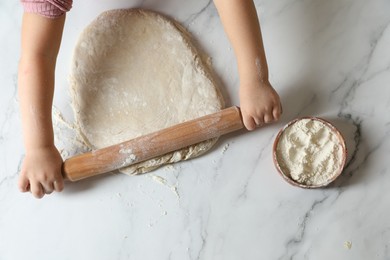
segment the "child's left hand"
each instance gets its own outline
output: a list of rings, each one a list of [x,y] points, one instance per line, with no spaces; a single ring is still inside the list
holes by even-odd
[[[240,87],[240,103],[243,120],[245,127],[249,130],[254,130],[255,128],[264,124],[276,121],[279,119],[282,112],[282,108],[279,96],[277,93],[268,81],[263,81],[265,82],[242,83]]]

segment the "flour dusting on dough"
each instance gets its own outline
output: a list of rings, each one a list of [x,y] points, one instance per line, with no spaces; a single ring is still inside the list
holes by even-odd
[[[61,112],[54,105],[52,109],[53,127],[56,147],[59,149],[61,156],[64,160],[74,155],[90,151],[90,149],[87,143],[85,143],[84,139],[79,135],[79,131],[77,131],[77,125],[69,122],[65,119]]]
[[[197,51],[192,42],[189,34],[180,24],[157,13],[135,9],[114,10],[103,13],[88,26],[81,35],[75,49],[70,80],[71,85],[72,101],[79,132],[91,149],[99,149],[144,135],[221,110],[224,104],[219,90],[212,76],[204,54]],[[216,138],[143,162],[119,170],[130,175],[148,172],[165,164],[169,164],[199,156],[212,147],[218,139]],[[129,155],[126,159],[126,164],[134,162],[136,156],[127,150],[121,151]],[[205,131],[215,135],[217,130],[212,127],[205,127]]]

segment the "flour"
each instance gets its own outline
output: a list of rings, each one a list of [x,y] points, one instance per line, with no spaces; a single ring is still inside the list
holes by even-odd
[[[123,163],[117,168],[122,168],[130,165],[134,163],[137,158],[136,157],[134,154],[130,154],[129,157],[127,157]]]
[[[120,154],[124,154],[131,155],[133,154],[132,149],[128,148],[127,149],[123,148],[122,147],[119,151]]]
[[[221,153],[222,155],[225,154],[228,149],[230,145],[231,144],[226,143],[228,144],[224,144],[226,145],[224,146]]]
[[[344,243],[344,247],[349,250],[352,248],[352,242],[350,241],[345,241]]]
[[[329,127],[324,123],[318,120],[307,119],[303,119],[296,122],[285,129],[279,140],[276,150],[276,156],[282,171],[294,180],[302,184],[311,185],[320,185],[327,182],[338,173],[343,161],[343,147],[338,135]]]
[[[52,112],[53,124],[53,128],[55,136],[55,141],[56,147],[58,147],[61,155],[64,160],[76,154],[88,152],[91,150],[88,145],[84,140],[77,130],[77,125],[74,124],[67,121],[59,110],[53,105]]]
[[[168,188],[175,194],[178,199],[180,199],[180,197],[178,191],[177,186],[173,185],[169,184],[167,180],[160,176],[154,175],[149,175],[149,178],[153,179],[153,180],[162,185],[167,187]],[[177,185],[177,183],[175,184]]]

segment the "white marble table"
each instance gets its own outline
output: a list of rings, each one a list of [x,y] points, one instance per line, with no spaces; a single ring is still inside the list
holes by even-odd
[[[17,69],[22,11],[18,1],[5,0],[0,2],[0,80],[2,85],[0,99],[0,260],[39,259],[103,260],[110,259],[266,259],[390,259],[390,44],[390,1],[386,0],[316,0],[255,0],[260,17],[270,70],[271,81],[282,97],[284,114],[280,122],[250,133],[241,132],[223,137],[212,151],[199,158],[157,170],[149,174],[131,177],[119,174],[111,174],[75,183],[68,183],[64,192],[36,200],[29,194],[18,193],[17,185],[18,171],[24,152],[22,144],[17,92]],[[67,79],[73,47],[81,30],[100,12],[109,9],[140,6],[162,12],[180,21],[196,38],[204,50],[211,56],[216,73],[224,85],[223,91],[230,105],[238,105],[237,89],[239,83],[234,56],[224,33],[213,3],[207,0],[171,0],[119,1],[75,0],[74,7],[68,16],[61,52],[58,60],[55,105],[67,120],[72,120]],[[346,137],[349,150],[348,163],[344,174],[327,189],[306,190],[290,186],[276,172],[271,158],[272,143],[279,129],[291,119],[304,115],[321,116],[335,123]],[[156,176],[166,179],[165,186],[158,182]]]

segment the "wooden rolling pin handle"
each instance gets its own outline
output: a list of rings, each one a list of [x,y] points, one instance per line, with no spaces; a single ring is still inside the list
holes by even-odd
[[[186,122],[149,134],[122,143],[69,158],[63,164],[63,172],[64,178],[73,181],[79,180],[126,167],[130,165],[163,155],[197,143],[229,133],[244,128],[239,107],[231,107],[215,113]]]

